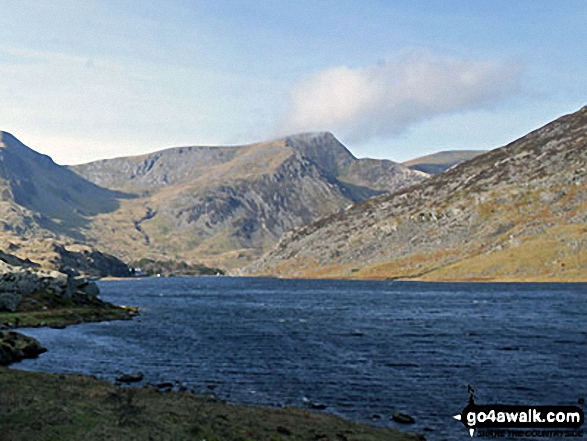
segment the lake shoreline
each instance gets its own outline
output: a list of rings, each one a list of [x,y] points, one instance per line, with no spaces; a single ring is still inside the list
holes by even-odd
[[[100,439],[104,436],[114,439],[155,439],[163,441],[181,439],[236,440],[320,440],[337,439],[351,441],[367,440],[378,441],[421,441],[426,439],[421,435],[362,424],[325,413],[296,408],[276,408],[227,403],[213,396],[200,395],[186,391],[162,391],[153,386],[125,387],[84,375],[65,375],[23,371],[12,368],[0,367],[0,418],[3,422],[3,434],[11,440],[35,440],[55,436],[64,441],[83,438],[87,440]]]
[[[0,366],[0,418],[3,422],[3,434],[12,440],[33,440],[56,436],[61,440],[100,439],[104,434],[113,439],[143,439],[174,440],[182,437],[212,440],[261,440],[267,439],[290,440],[325,439],[389,441],[418,441],[426,439],[421,435],[373,426],[341,418],[330,414],[299,408],[278,408],[225,402],[211,395],[206,396],[185,390],[174,391],[147,384],[137,387],[127,387],[105,380],[99,380],[94,377],[77,374],[64,375],[39,372],[21,371],[17,367],[22,358],[14,358],[8,364],[13,367]],[[37,341],[11,330],[19,328],[50,328],[59,329],[83,323],[130,320],[139,315],[139,307],[118,306],[108,302],[99,301],[93,306],[48,309],[33,311],[0,313],[0,334],[16,335],[27,341]],[[35,358],[46,349],[42,350],[23,358]],[[171,422],[169,413],[174,414]]]
[[[205,396],[211,393],[230,403],[245,403],[276,408],[287,405],[310,410],[313,403],[326,407],[325,411],[353,421],[424,433],[431,440],[450,439],[461,427],[451,418],[468,400],[466,384],[475,385],[484,401],[559,403],[576,402],[573,385],[585,377],[577,363],[582,352],[580,337],[568,332],[580,325],[585,309],[582,284],[501,284],[341,281],[322,281],[221,277],[179,277],[99,282],[102,298],[114,304],[126,303],[141,306],[141,319],[71,327],[62,332],[43,328],[31,330],[29,334],[45,344],[50,352],[35,360],[27,360],[14,368],[59,374],[81,373],[112,381],[123,374],[143,372],[144,382],[159,386],[167,382],[173,390],[185,389]],[[395,412],[408,413],[416,419],[415,425],[398,426],[391,417]],[[545,358],[562,361],[555,366],[541,362]]]

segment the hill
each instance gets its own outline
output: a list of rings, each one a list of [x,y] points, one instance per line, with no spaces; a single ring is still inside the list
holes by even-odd
[[[443,151],[413,159],[402,163],[405,166],[413,170],[421,171],[432,175],[441,173],[458,164],[466,161],[487,152],[486,150],[451,150],[449,151]]]
[[[131,196],[99,187],[64,167],[57,165],[47,156],[38,153],[23,144],[9,133],[0,132],[0,251],[0,259],[12,253],[22,259],[31,259],[37,265],[60,271],[78,271],[90,277],[115,276],[128,275],[129,269],[124,263],[112,256],[100,252],[91,247],[80,244],[91,240],[86,234],[93,216],[115,212],[120,206],[120,201]]]
[[[273,250],[248,268],[244,273],[288,277],[411,278],[431,280],[586,281],[587,270],[587,106],[575,113],[564,116],[504,147],[485,153],[414,186],[358,204],[285,235]]]
[[[232,147],[183,147],[164,150],[153,154],[107,160],[71,167],[73,171],[98,185],[138,196],[124,201],[116,212],[99,214],[94,217],[88,232],[96,246],[129,261],[145,258],[156,260],[185,260],[189,262],[201,262],[220,268],[235,268],[250,262],[272,247],[284,232],[343,209],[351,204],[425,179],[427,174],[412,171],[391,161],[369,161],[356,159],[331,133],[306,133],[268,142]]]
[[[36,226],[49,231],[57,235],[61,233],[76,237],[84,237],[80,230],[87,225],[88,218],[98,214],[112,212],[119,208],[119,199],[126,195],[97,186],[64,167],[57,165],[47,156],[38,153],[23,144],[12,135],[5,132],[0,132],[0,208],[2,212],[13,213],[0,219],[0,230],[23,232],[31,230]]]

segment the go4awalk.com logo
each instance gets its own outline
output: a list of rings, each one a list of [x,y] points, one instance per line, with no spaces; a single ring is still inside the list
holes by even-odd
[[[477,437],[498,438],[558,438],[583,437],[583,431],[579,429],[584,423],[584,412],[579,406],[528,406],[495,404],[487,405],[480,405],[475,403],[474,392],[469,386],[470,398],[468,404],[461,413],[454,416],[455,419],[461,421],[468,430],[471,437],[477,432]]]

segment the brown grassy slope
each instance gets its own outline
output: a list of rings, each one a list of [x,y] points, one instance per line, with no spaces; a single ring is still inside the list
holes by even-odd
[[[226,404],[215,399],[181,392],[164,394],[151,388],[122,388],[87,377],[77,376],[65,376],[17,371],[0,367],[0,436],[3,441],[72,440],[148,440],[167,441],[192,440],[223,441],[286,441],[290,440],[405,441],[423,439],[419,436],[353,423],[332,416],[296,409],[274,409]]]
[[[575,113],[563,117],[502,148],[488,152],[428,180],[393,194],[376,198],[297,230],[283,238],[274,250],[245,270],[250,274],[265,274],[288,277],[403,278],[418,278],[428,280],[516,280],[587,281],[587,228],[587,106]]]

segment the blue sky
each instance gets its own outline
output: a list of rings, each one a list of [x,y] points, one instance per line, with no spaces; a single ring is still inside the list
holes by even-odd
[[[506,144],[553,119],[587,105],[587,32],[583,22],[587,16],[587,1],[496,0],[442,1],[253,0],[247,1],[91,1],[67,0],[38,2],[3,0],[0,4],[0,130],[9,131],[35,150],[45,153],[64,165],[96,159],[143,153],[178,145],[218,145],[251,143],[303,131],[330,130],[357,156],[401,160],[444,149],[491,148]]]

